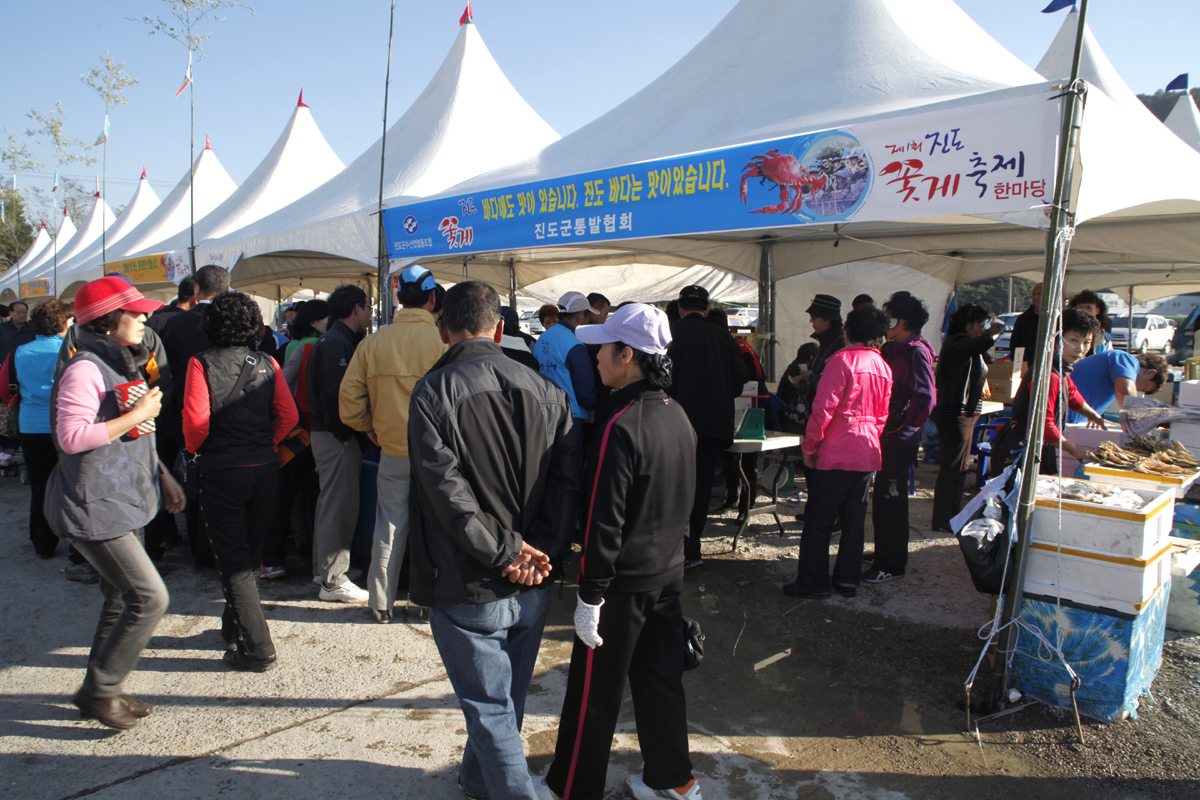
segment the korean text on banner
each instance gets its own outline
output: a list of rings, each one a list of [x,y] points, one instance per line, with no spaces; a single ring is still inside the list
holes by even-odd
[[[948,109],[669,158],[466,195],[455,195],[386,209],[383,214],[390,258],[396,259],[590,243],[652,237],[861,221],[878,221],[1021,211],[1046,204],[1051,199],[1061,101],[1040,93],[966,108]]]
[[[42,279],[22,283],[19,285],[20,291],[20,297],[24,299],[50,296],[52,294],[51,279]]]
[[[168,281],[167,262],[168,254],[155,254],[147,256],[105,263],[104,270],[105,275],[118,274],[126,275],[134,284],[162,282]]]

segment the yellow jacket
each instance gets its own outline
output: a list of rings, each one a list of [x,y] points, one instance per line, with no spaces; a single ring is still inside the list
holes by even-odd
[[[384,454],[393,457],[408,457],[407,428],[411,396],[416,383],[448,349],[440,338],[433,316],[426,310],[405,308],[398,311],[392,324],[367,338],[358,346],[346,370],[339,391],[339,412],[341,420],[354,429],[365,432],[374,431]]]

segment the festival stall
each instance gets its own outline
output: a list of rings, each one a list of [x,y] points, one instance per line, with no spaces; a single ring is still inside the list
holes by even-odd
[[[57,254],[65,251],[68,244],[75,236],[77,231],[64,206],[61,220],[57,231],[44,249],[21,267],[19,286],[17,282],[18,277],[14,270],[11,279],[7,271],[0,281],[0,287],[16,292],[21,299],[48,298],[54,296],[53,279],[40,275],[42,266],[48,263],[53,266],[57,261]]]
[[[53,286],[56,278],[70,260],[102,235],[106,219],[111,223],[115,216],[97,190],[94,196],[92,207],[83,224],[55,257],[45,258],[40,265],[32,265],[21,278],[22,285],[28,285],[38,291]],[[43,300],[53,296],[52,291],[45,294],[37,294],[31,293],[27,295],[31,300],[38,298]]]
[[[18,299],[19,279],[23,274],[25,265],[34,259],[49,245],[51,240],[46,231],[44,221],[39,225],[38,232],[30,246],[17,262],[6,270],[0,277],[0,302],[8,303]]]

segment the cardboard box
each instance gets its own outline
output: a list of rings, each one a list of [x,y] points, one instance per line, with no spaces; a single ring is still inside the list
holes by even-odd
[[[990,400],[1010,405],[1020,385],[1024,372],[1024,362],[1014,360],[994,361],[989,367],[987,382],[990,393]]]
[[[1178,383],[1178,406],[1200,407],[1200,380],[1190,380]]]

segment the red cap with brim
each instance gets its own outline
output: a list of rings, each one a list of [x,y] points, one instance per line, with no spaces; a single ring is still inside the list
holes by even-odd
[[[121,278],[110,275],[88,283],[77,292],[75,298],[75,320],[80,323],[87,322],[119,309],[137,313],[148,314],[163,307],[163,303],[146,298],[134,287]]]

